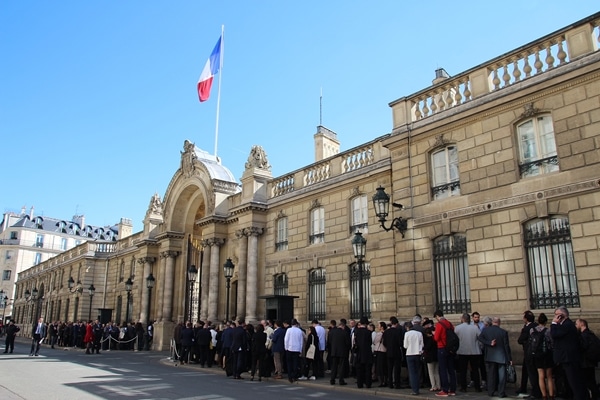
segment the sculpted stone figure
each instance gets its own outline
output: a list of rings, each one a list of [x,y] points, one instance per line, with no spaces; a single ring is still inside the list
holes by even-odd
[[[251,147],[251,151],[245,166],[246,169],[256,168],[270,171],[271,167],[269,164],[266,153],[262,147],[257,145]]]

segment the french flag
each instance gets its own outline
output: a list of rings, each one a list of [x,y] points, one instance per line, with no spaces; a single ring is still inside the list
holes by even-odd
[[[218,73],[221,67],[222,38],[222,35],[221,35],[202,71],[197,86],[198,94],[200,102],[208,100],[214,76]]]

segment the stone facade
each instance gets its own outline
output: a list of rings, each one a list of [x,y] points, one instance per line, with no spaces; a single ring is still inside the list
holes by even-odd
[[[301,321],[358,317],[362,291],[364,312],[373,320],[388,320],[391,314],[406,318],[418,313],[428,317],[439,307],[455,322],[462,311],[501,316],[510,330],[520,329],[523,310],[551,313],[554,306],[566,302],[575,316],[584,316],[596,327],[600,318],[597,294],[600,289],[600,173],[600,54],[598,47],[600,13],[453,77],[441,73],[430,87],[392,102],[393,131],[345,152],[337,152],[337,134],[321,126],[315,136],[316,163],[279,177],[272,177],[266,153],[258,146],[252,147],[240,185],[219,160],[185,141],[181,164],[162,199],[157,194],[150,200],[143,231],[103,249],[90,242],[21,273],[17,285],[17,320],[31,322],[33,305],[21,296],[26,289],[42,285],[49,288],[35,306],[49,319],[83,319],[101,309],[110,311],[112,320],[155,320],[155,348],[167,349],[174,323],[186,319],[220,321],[229,316],[253,322],[266,317],[278,316],[261,296],[294,297],[292,315]],[[381,185],[395,202],[385,227],[396,217],[408,222],[406,231],[382,229],[370,199]],[[92,282],[97,289],[93,298],[64,287],[67,277],[76,275],[81,279],[84,290]],[[352,241],[359,230],[367,241],[363,269],[353,254]],[[235,265],[229,298],[222,266],[229,258]],[[200,270],[192,286],[186,272],[192,264]],[[151,291],[145,284],[150,273],[157,281]],[[324,151],[323,137],[331,139],[332,152]],[[128,297],[124,282],[130,277],[134,284]],[[532,152],[536,144],[543,152]]]

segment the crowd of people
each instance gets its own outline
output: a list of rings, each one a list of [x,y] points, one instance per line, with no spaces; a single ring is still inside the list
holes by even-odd
[[[358,388],[385,387],[411,390],[411,394],[418,395],[423,387],[441,397],[455,396],[457,392],[486,391],[489,396],[506,397],[507,373],[513,362],[508,331],[502,328],[500,317],[481,317],[478,312],[463,314],[455,325],[446,318],[441,310],[436,310],[432,319],[418,315],[405,322],[400,322],[396,316],[375,325],[363,317],[359,320],[331,320],[327,329],[316,319],[304,327],[295,319],[284,321],[263,320],[255,325],[239,320],[216,325],[211,322],[179,323],[173,331],[173,358],[179,362],[199,364],[203,367],[217,366],[225,370],[227,376],[236,379],[261,380],[266,377],[290,381],[324,379],[327,375],[331,385],[347,385],[348,377],[354,377]],[[600,340],[588,329],[586,320],[571,321],[566,307],[558,307],[551,322],[542,312],[535,323],[531,310],[524,313],[524,326],[518,339],[524,350],[523,374],[517,394],[526,396],[528,375],[532,388],[528,398],[553,399],[559,394],[565,398],[598,400],[598,387],[595,379],[596,355],[600,350]],[[544,339],[541,346],[536,339],[541,334]],[[402,368],[406,368],[408,373],[402,374]]]
[[[149,350],[152,344],[153,334],[153,326],[152,322],[145,327],[141,322],[118,325],[112,322],[102,324],[98,319],[94,321],[85,321],[67,322],[55,321],[51,323],[44,322],[44,318],[40,318],[37,322],[32,325],[31,335],[32,341],[30,356],[38,356],[42,342],[46,343],[52,350],[57,347],[66,348],[76,348],[85,349],[87,354],[99,354],[101,350],[105,351],[116,350]],[[4,353],[13,353],[15,338],[20,329],[13,319],[4,328],[2,333],[6,335]]]

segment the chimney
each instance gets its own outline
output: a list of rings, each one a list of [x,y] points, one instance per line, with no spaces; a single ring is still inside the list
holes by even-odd
[[[432,82],[434,85],[447,79],[451,77],[449,75],[443,68],[439,68],[435,70],[435,78]]]
[[[31,220],[33,219],[34,215],[34,206],[31,206],[29,216]]]
[[[20,215],[23,216],[27,215],[26,214],[26,206],[22,206],[21,213]]]

